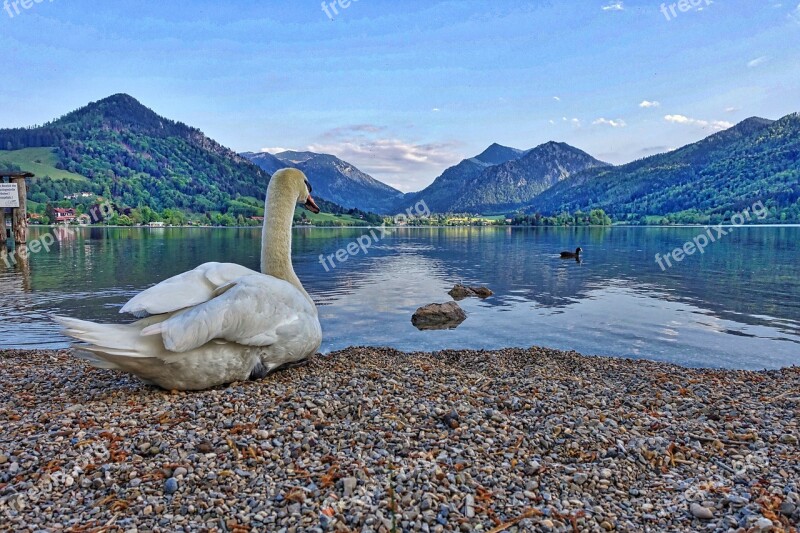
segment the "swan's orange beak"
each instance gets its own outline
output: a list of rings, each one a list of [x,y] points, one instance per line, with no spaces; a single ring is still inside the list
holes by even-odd
[[[316,214],[320,213],[320,209],[315,202],[310,194],[309,194],[307,199],[304,205],[304,208]]]

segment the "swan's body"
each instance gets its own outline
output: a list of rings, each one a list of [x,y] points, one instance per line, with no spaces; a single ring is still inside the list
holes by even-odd
[[[295,169],[285,169],[273,175],[267,195],[262,248],[262,273],[231,263],[208,263],[162,282],[134,297],[120,311],[147,318],[125,325],[100,324],[64,317],[55,318],[65,329],[65,334],[79,341],[75,347],[79,355],[99,367],[126,371],[166,389],[197,390],[245,379],[262,377],[276,368],[305,359],[316,352],[320,345],[322,336],[316,308],[295,274],[291,264],[291,227],[295,203],[299,201],[318,211],[312,199],[303,174]]]

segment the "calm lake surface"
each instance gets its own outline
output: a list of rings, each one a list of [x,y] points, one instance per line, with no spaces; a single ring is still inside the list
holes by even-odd
[[[656,359],[688,366],[757,369],[800,365],[800,227],[742,227],[663,272],[653,259],[656,253],[666,254],[704,231],[700,228],[499,228],[394,228],[365,255],[359,254],[327,273],[319,261],[320,254],[331,255],[368,231],[363,229],[302,228],[294,231],[294,268],[319,307],[324,334],[323,353],[353,345],[389,346],[408,351],[449,349],[545,346],[591,354]],[[49,313],[110,322],[127,321],[117,311],[131,296],[159,281],[208,261],[235,262],[258,270],[261,229],[197,229],[32,228],[31,238],[55,231],[59,239],[52,249],[31,256],[28,267],[0,265],[0,348],[60,348],[68,344],[47,317]],[[419,332],[411,324],[410,317],[418,306],[451,300],[446,292],[457,282],[488,285],[497,295],[486,300],[469,299],[461,302],[469,318],[456,330]],[[558,258],[558,252],[580,246],[584,249],[583,263]]]

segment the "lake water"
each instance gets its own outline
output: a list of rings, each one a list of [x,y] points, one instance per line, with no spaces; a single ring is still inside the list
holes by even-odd
[[[332,254],[366,232],[362,229],[303,228],[294,230],[295,269],[319,307],[324,334],[323,353],[353,345],[389,346],[408,351],[470,348],[485,349],[539,345],[591,354],[654,359],[688,366],[757,369],[800,365],[800,227],[743,227],[663,272],[653,259],[656,253],[666,254],[702,232],[703,228],[409,228],[393,229],[365,255],[356,255],[327,273],[318,260],[320,254]],[[236,262],[257,270],[259,261],[260,229],[197,229],[31,228],[31,238],[56,230],[59,240],[50,251],[32,255],[27,268],[0,266],[0,348],[61,348],[68,344],[48,318],[52,313],[111,322],[127,320],[117,311],[129,297],[159,281],[208,261]],[[488,285],[496,294],[487,300],[467,299],[461,303],[469,318],[456,330],[419,331],[411,325],[410,317],[418,306],[451,300],[446,292],[457,282]],[[558,258],[558,252],[582,246],[583,263]]]

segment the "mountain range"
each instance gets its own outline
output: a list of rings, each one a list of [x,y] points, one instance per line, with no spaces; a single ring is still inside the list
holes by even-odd
[[[576,148],[563,143],[549,142],[526,151],[494,144],[477,156],[463,161],[448,169],[427,188],[404,198],[403,202],[413,205],[423,199],[433,212],[456,212],[495,213],[515,210],[531,201],[537,196],[557,183],[586,169],[609,166]]]
[[[88,105],[41,126],[0,130],[0,166],[33,154],[29,165],[53,170],[39,175],[30,186],[31,197],[38,202],[62,200],[64,194],[88,190],[110,197],[125,206],[147,206],[154,210],[175,209],[198,213],[214,212],[245,216],[257,214],[270,176],[279,168],[296,167],[308,174],[317,196],[344,208],[387,214],[398,213],[424,199],[432,212],[465,212],[489,214],[538,213],[548,215],[602,208],[616,220],[638,221],[649,216],[667,216],[680,213],[729,214],[754,201],[764,200],[778,220],[800,220],[800,114],[792,114],[775,121],[754,117],[685,147],[619,166],[611,166],[568,144],[551,141],[526,151],[494,144],[479,154],[450,167],[422,191],[405,194],[377,180],[335,155],[289,151],[273,154],[262,152],[236,153],[204,135],[199,129],[160,116],[128,95],[118,94]]]
[[[619,221],[642,215],[662,215],[685,212],[708,214],[723,214],[739,211],[760,200],[777,212],[798,213],[800,193],[800,114],[794,113],[776,121],[755,117],[747,119],[729,129],[714,134],[700,141],[664,154],[659,154],[621,166],[595,168],[558,183],[537,197],[524,210],[528,212],[553,213],[567,211],[602,209]]]
[[[403,193],[377,180],[350,164],[332,155],[309,152],[285,151],[274,155],[264,152],[257,153],[249,152],[240,154],[270,174],[281,168],[290,167],[298,168],[309,176],[313,176],[313,184],[314,192],[321,197],[347,208],[356,208],[367,212],[389,213],[394,205],[403,197]]]

